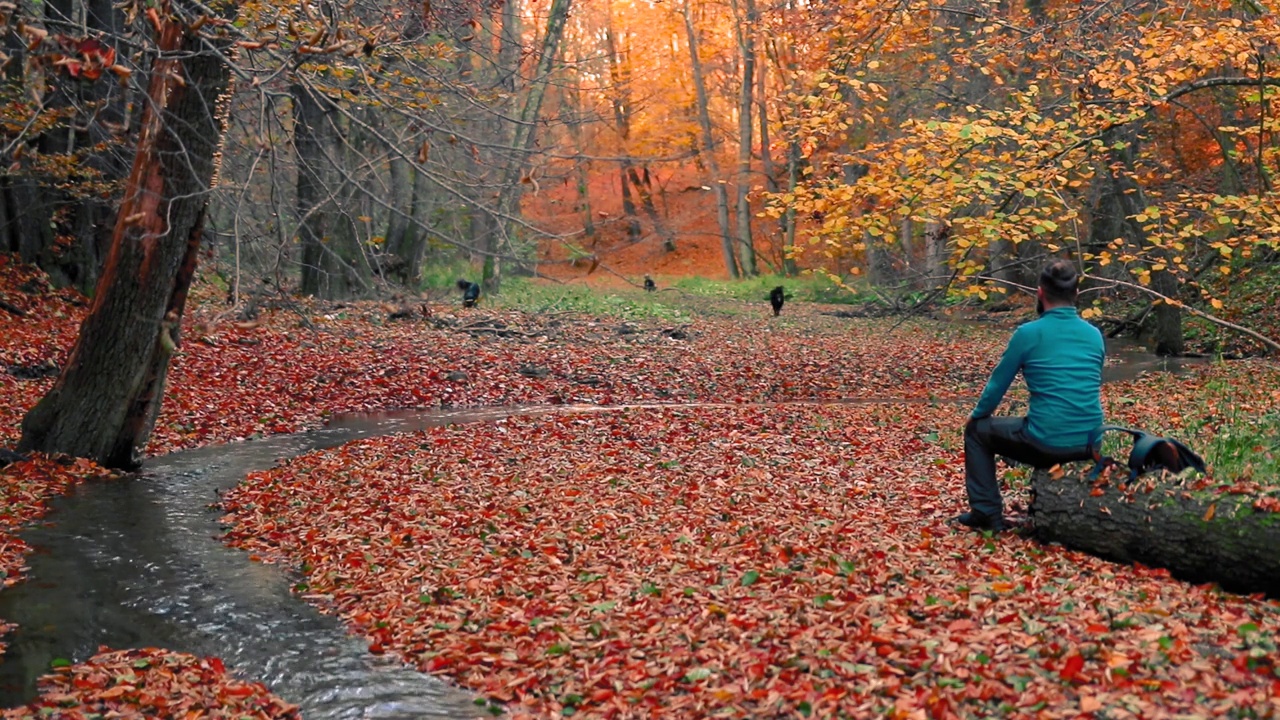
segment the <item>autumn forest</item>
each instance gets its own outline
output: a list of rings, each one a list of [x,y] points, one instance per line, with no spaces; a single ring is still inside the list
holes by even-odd
[[[1272,717],[1280,713],[1280,196],[1280,9],[1267,0],[118,0],[0,0],[0,708],[10,718],[685,718]],[[1029,322],[1066,317],[1098,347],[1090,396],[1107,423],[1148,432],[1098,432],[1052,461],[999,464],[996,516],[974,515],[977,405]],[[1026,363],[997,414],[1030,416],[1045,396]],[[1046,280],[1056,260],[1070,292]]]

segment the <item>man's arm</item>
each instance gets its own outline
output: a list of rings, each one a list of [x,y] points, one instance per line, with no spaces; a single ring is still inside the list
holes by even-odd
[[[970,417],[975,418],[983,418],[992,415],[1002,400],[1007,390],[1016,376],[1033,344],[1032,331],[1025,324],[1017,329],[1011,338],[1001,360],[993,371],[977,404]]]

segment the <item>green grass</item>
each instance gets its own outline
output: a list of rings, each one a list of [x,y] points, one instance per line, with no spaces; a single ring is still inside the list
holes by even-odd
[[[420,286],[424,290],[455,290],[457,279],[465,279],[475,282],[479,282],[480,278],[467,260],[463,259],[452,259],[450,260],[441,260],[424,263],[421,272],[422,281]]]
[[[668,284],[693,295],[736,299],[749,302],[766,301],[772,289],[780,285],[785,288],[789,299],[797,301],[839,304],[858,304],[877,301],[875,293],[859,289],[854,292],[837,285],[825,276],[809,274],[791,278],[772,275],[765,275],[737,280],[717,280],[699,277],[679,277]],[[659,281],[660,286],[665,284]]]
[[[498,305],[535,313],[556,312],[572,312],[627,319],[639,319],[654,318],[677,321],[689,320],[689,313],[673,304],[670,298],[641,291],[611,291],[594,289],[579,285],[558,285],[536,282],[521,278],[504,280],[500,294],[490,299]]]
[[[1203,454],[1207,462],[1213,466],[1215,477],[1225,480],[1250,477],[1266,485],[1273,485],[1280,481],[1280,412],[1258,413],[1230,404],[1220,421],[1221,429],[1210,438]],[[1203,392],[1209,395],[1229,396],[1233,390],[1226,380],[1215,380],[1205,384]]]

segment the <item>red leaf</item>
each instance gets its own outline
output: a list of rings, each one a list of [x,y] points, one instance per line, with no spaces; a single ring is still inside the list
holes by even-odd
[[[1062,679],[1068,681],[1074,680],[1079,674],[1083,668],[1084,664],[1084,658],[1078,654],[1073,654],[1067,658],[1064,666],[1059,674]]]

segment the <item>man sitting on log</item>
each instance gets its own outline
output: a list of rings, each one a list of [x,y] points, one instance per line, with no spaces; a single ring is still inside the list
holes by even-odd
[[[1071,262],[1059,259],[1047,264],[1040,276],[1037,294],[1039,319],[1020,326],[1014,333],[966,425],[964,437],[966,488],[971,511],[958,516],[955,521],[972,528],[1001,532],[1005,527],[1001,494],[995,471],[995,454],[1039,468],[1092,457],[1089,446],[1091,432],[1103,423],[1100,395],[1105,344],[1099,330],[1079,317],[1075,308],[1079,277]],[[992,415],[1020,370],[1031,394],[1026,418],[996,417]]]

